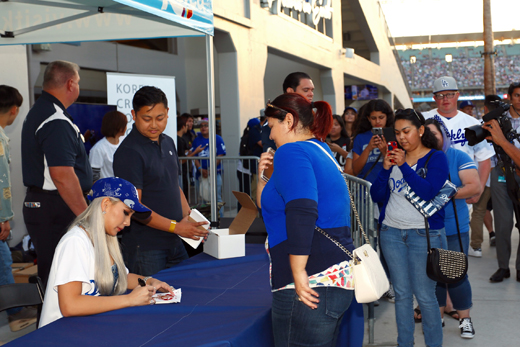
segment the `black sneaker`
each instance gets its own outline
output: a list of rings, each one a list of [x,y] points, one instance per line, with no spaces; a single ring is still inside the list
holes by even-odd
[[[472,323],[471,318],[461,318],[459,322],[459,327],[461,331],[461,337],[467,339],[472,339],[475,335],[475,331]]]
[[[490,246],[494,246],[496,245],[496,241],[495,232],[490,232],[489,234],[489,238]]]

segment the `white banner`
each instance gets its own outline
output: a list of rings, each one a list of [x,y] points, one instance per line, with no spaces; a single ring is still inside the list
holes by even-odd
[[[169,115],[167,126],[164,133],[172,137],[177,145],[176,102],[175,77],[171,76],[142,75],[136,74],[112,73],[107,72],[107,93],[108,105],[117,105],[117,110],[125,114],[128,120],[127,133],[132,129],[133,120],[131,112],[132,108],[132,100],[135,92],[144,86],[153,86],[162,90],[168,99]]]

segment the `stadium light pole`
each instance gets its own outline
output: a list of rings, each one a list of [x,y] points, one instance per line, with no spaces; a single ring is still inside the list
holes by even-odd
[[[496,94],[495,70],[494,65],[494,56],[496,53],[494,50],[494,36],[492,28],[491,7],[490,0],[483,0],[483,18],[484,30],[483,34],[484,42],[484,52],[480,55],[484,57],[484,91],[485,95],[489,95]]]

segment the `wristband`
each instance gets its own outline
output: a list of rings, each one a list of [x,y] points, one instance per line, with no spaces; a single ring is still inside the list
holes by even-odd
[[[168,231],[171,233],[173,233],[175,229],[176,225],[177,222],[175,220],[171,220],[171,223]]]
[[[198,169],[196,170],[200,170],[201,168],[201,166],[200,166],[196,168]]]

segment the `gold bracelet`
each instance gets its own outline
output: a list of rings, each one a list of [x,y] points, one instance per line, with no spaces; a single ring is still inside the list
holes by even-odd
[[[169,232],[172,233],[174,232],[176,225],[177,222],[175,220],[171,220],[171,223],[169,228]]]

